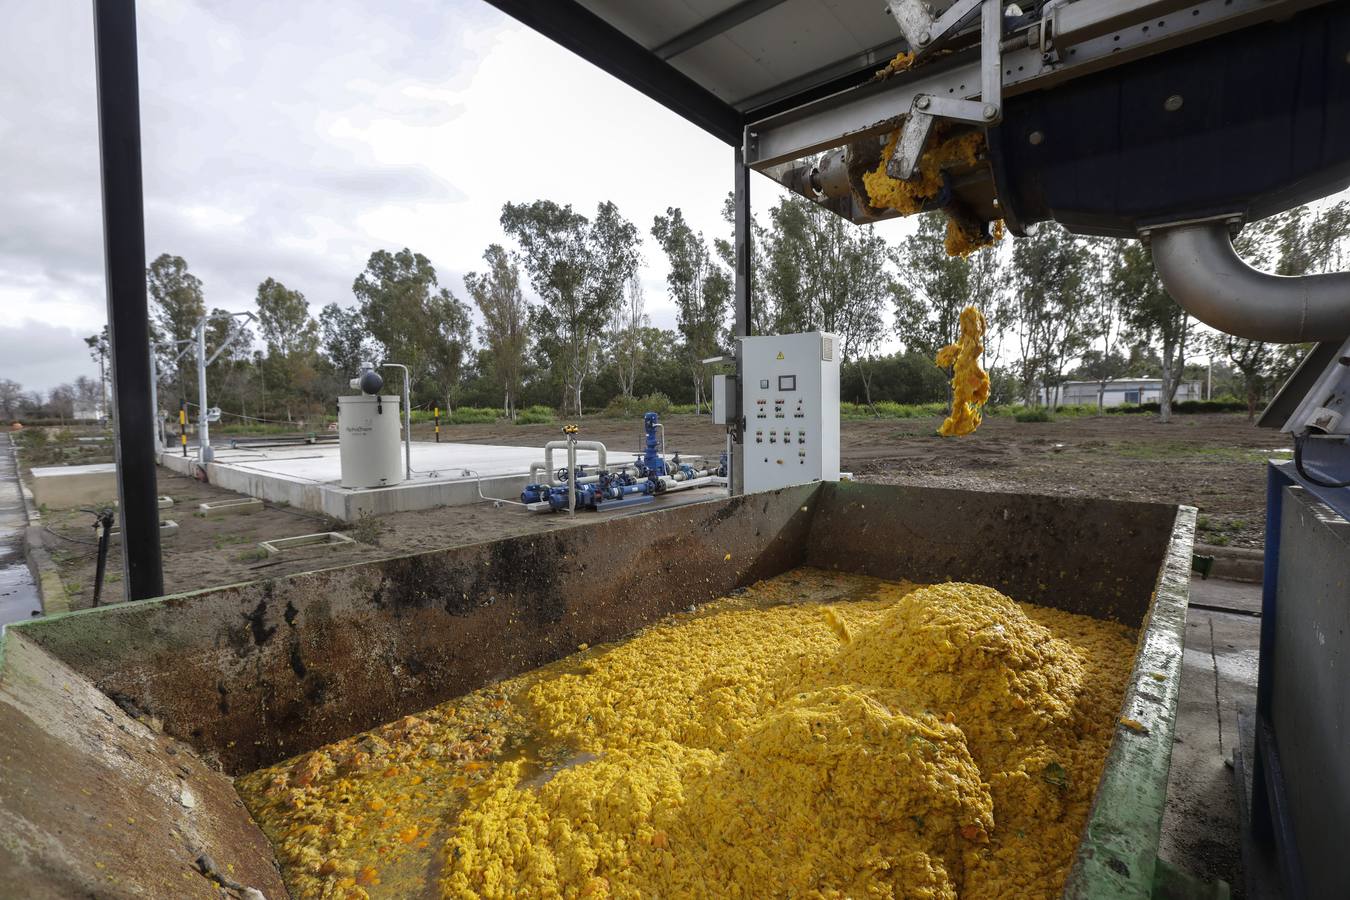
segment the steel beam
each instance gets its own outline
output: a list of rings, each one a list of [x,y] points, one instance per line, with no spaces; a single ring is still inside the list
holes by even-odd
[[[652,52],[662,60],[667,60],[696,47],[781,4],[786,0],[741,0],[743,1],[677,35],[673,38],[655,48]]]
[[[151,404],[149,323],[147,301],[135,14],[135,0],[93,0],[103,211],[106,286],[116,430],[115,443],[126,599],[139,600],[163,595],[153,409]]]
[[[730,493],[744,493],[744,390],[743,353],[738,339],[752,334],[752,299],[753,253],[750,168],[745,164],[741,148],[737,147],[734,153],[734,187],[733,194],[734,216],[734,328],[737,386],[730,429],[733,438],[732,457],[729,461]]]
[[[741,145],[743,118],[736,109],[574,0],[487,0],[490,4],[633,87],[727,143],[736,146]]]
[[[746,125],[747,164],[759,170],[893,130],[919,94],[961,99],[972,99],[981,93],[981,70],[978,52],[935,60],[911,72],[861,86]],[[1282,18],[1328,0],[1202,0],[1174,13],[1076,43],[1071,49],[1048,47],[1044,54],[1040,45],[1017,47],[1014,40],[1005,41],[1002,93],[1006,97],[1051,87],[1066,81],[1264,21]],[[1074,28],[1082,35],[1095,30],[1089,17],[1093,12],[1117,25],[1122,19],[1122,5],[1134,7],[1136,15],[1152,14],[1156,4],[1144,3],[1126,4],[1081,2]],[[1022,36],[1038,33],[1039,23]]]

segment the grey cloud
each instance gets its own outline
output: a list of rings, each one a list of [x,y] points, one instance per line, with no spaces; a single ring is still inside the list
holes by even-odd
[[[453,185],[440,178],[423,166],[401,166],[362,171],[322,170],[312,174],[315,183],[341,193],[349,193],[382,198],[386,200],[433,200],[455,202],[465,199],[466,195]]]
[[[97,332],[101,327],[101,322],[84,333],[43,323],[28,321],[21,327],[0,327],[0,377],[17,381],[29,390],[37,390],[43,393],[59,383],[72,382],[81,375],[97,378],[99,368],[91,360],[82,339],[85,335]]]
[[[382,118],[421,126],[453,121],[463,110],[436,97],[465,86],[485,48],[470,43],[507,23],[501,15],[479,0],[401,0],[376,5],[362,0],[292,3],[149,0],[138,5],[143,152],[148,260],[165,251],[184,256],[206,284],[208,304],[239,310],[251,303],[258,281],[272,275],[305,292],[313,305],[350,301],[350,284],[374,246],[355,222],[365,212],[391,202],[460,202],[463,191],[422,166],[391,165],[373,158],[363,144],[336,136],[333,127],[340,119],[358,130]],[[58,288],[87,312],[91,333],[104,321],[102,238],[91,16],[87,2],[29,4],[8,26],[7,52],[0,56],[0,282],[32,297],[21,315],[41,320],[43,304]],[[28,323],[18,330],[14,310],[0,316],[1,374],[42,390],[87,369],[86,349],[63,328]],[[42,354],[28,360],[26,348],[41,345]]]

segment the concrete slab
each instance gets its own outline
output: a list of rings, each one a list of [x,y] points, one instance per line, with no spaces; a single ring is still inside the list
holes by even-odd
[[[365,516],[482,502],[483,497],[516,500],[528,480],[530,464],[544,461],[543,448],[481,444],[414,442],[411,448],[413,479],[396,486],[367,489],[341,488],[339,450],[336,445],[258,447],[235,450],[216,448],[214,461],[204,467],[209,483],[246,495],[327,515],[344,522],[356,522]],[[181,474],[195,475],[201,467],[194,458],[167,453],[161,456],[161,464]],[[608,452],[610,464],[635,461],[637,452]],[[578,462],[591,465],[599,461],[595,451],[578,451]]]
[[[1210,609],[1212,611],[1229,611],[1257,615],[1261,613],[1262,588],[1260,584],[1211,577],[1208,581],[1192,577],[1190,593],[1190,605],[1194,608]]]
[[[32,477],[30,483],[36,504],[52,509],[65,509],[114,500],[117,494],[116,469],[114,462],[82,465],[39,467],[31,469]]]
[[[1233,774],[1229,762],[1239,739],[1237,723],[1238,708],[1250,708],[1255,702],[1260,619],[1249,615],[1220,612],[1195,607],[1199,595],[1224,604],[1249,604],[1250,585],[1194,578],[1192,582],[1175,737],[1169,776],[1167,802],[1159,851],[1160,856],[1201,878],[1226,880],[1237,899],[1244,895],[1239,821]]]

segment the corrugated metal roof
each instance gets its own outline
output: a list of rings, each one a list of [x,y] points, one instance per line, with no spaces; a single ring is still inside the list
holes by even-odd
[[[643,0],[578,0],[579,4],[737,110],[746,112],[830,83],[842,76],[878,68],[904,47],[897,28],[879,0]]]

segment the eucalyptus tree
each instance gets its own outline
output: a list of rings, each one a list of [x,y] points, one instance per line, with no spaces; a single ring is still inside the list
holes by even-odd
[[[717,261],[703,234],[692,229],[679,208],[667,208],[665,216],[654,217],[651,233],[661,247],[668,260],[667,288],[677,311],[677,327],[681,337],[681,353],[693,388],[695,411],[700,411],[708,383],[708,371],[702,361],[720,352],[719,339],[726,317],[731,296],[732,284],[729,274]]]
[[[488,267],[484,274],[469,273],[464,276],[465,286],[484,319],[484,324],[479,330],[479,334],[489,350],[494,373],[502,390],[504,409],[508,418],[515,419],[520,394],[529,336],[528,325],[530,306],[521,289],[518,264],[502,246],[494,243],[482,255]]]
[[[520,246],[522,263],[542,304],[531,313],[531,324],[540,334],[538,347],[560,380],[565,402],[574,412],[581,413],[584,385],[596,367],[603,330],[613,310],[622,302],[624,286],[640,265],[638,231],[609,200],[598,205],[594,220],[547,199],[525,204],[505,203],[500,220],[502,227]]]

